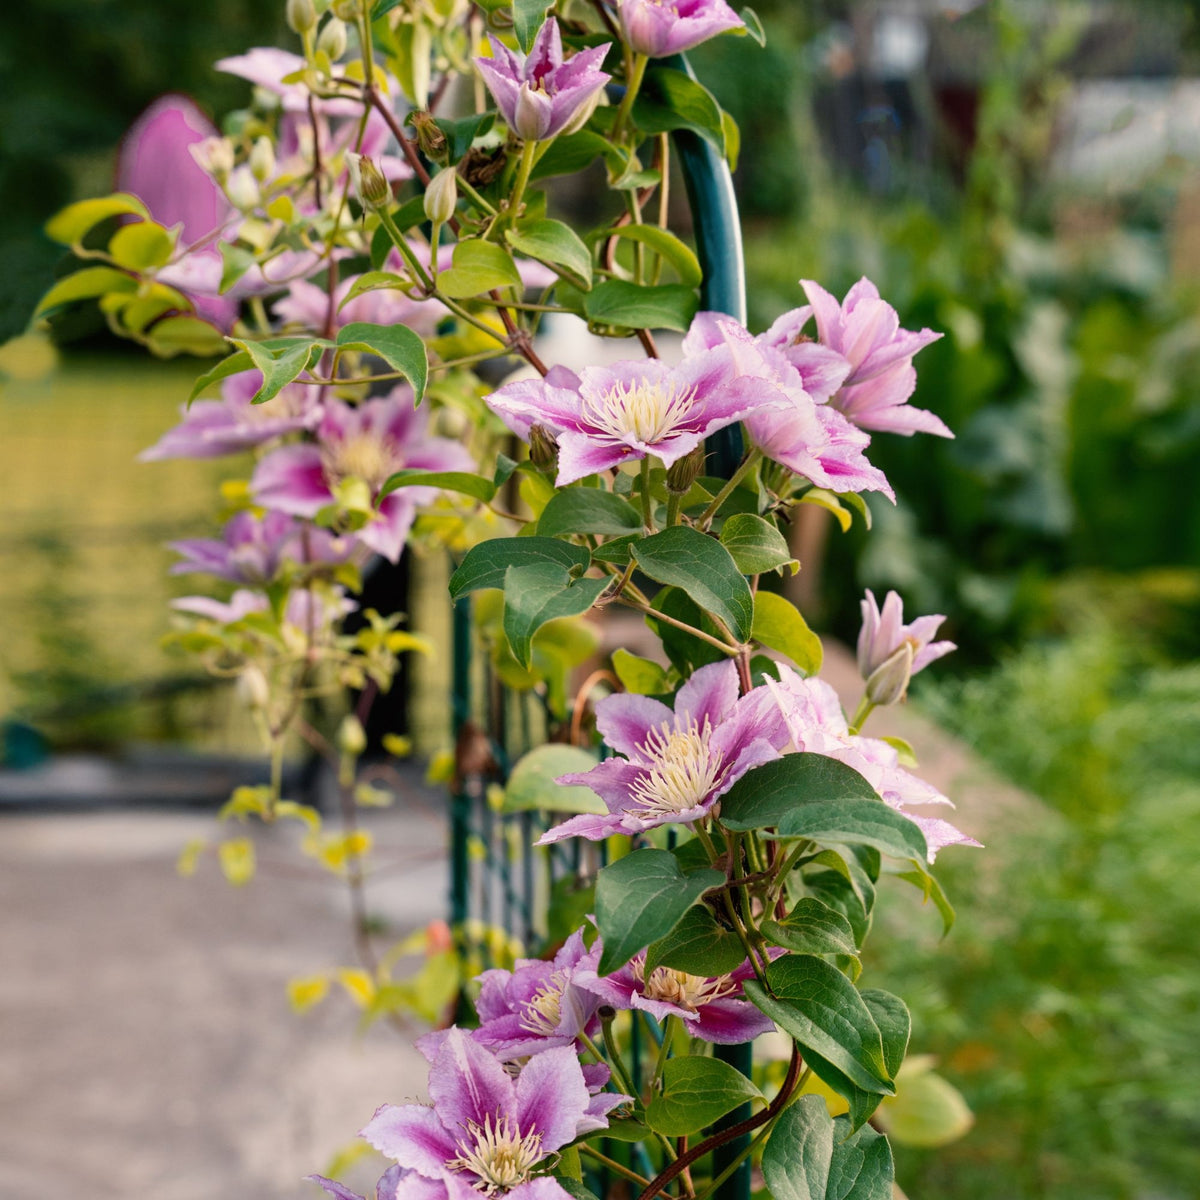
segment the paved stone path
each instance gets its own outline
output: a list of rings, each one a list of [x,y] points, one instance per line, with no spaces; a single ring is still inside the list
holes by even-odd
[[[356,1037],[356,1013],[340,994],[301,1018],[291,1012],[283,990],[286,980],[352,961],[343,895],[336,881],[304,881],[280,869],[299,860],[281,831],[260,846],[261,878],[238,891],[225,884],[210,861],[192,880],[179,879],[173,865],[187,839],[214,832],[211,818],[187,813],[142,811],[4,816],[0,827],[0,1200],[26,1200],[31,1196],[86,1196],[88,1200],[278,1200],[321,1195],[301,1178],[347,1144],[379,1103],[417,1097],[424,1084],[425,1064],[404,1040],[383,1026]],[[370,815],[380,857],[400,864],[374,894],[374,905],[401,934],[445,913],[444,824],[436,808],[403,805]],[[958,823],[985,842],[1002,840],[1005,824],[1038,814],[1037,803],[990,777],[963,746],[904,709],[874,714],[869,732],[904,735],[918,748],[923,774],[959,801]],[[824,671],[852,708],[860,688],[850,654],[833,646]],[[366,1188],[375,1164],[367,1162],[348,1178]]]

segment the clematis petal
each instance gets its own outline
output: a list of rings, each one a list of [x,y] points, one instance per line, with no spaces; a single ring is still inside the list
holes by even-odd
[[[375,1148],[401,1165],[432,1179],[440,1178],[445,1172],[447,1162],[458,1153],[453,1131],[433,1108],[422,1105],[382,1105],[359,1134]]]
[[[442,1122],[451,1130],[472,1123],[482,1126],[486,1120],[494,1120],[499,1116],[516,1117],[515,1085],[500,1062],[488,1051],[476,1043],[462,1029],[451,1029],[429,1072],[429,1093]]]
[[[533,1130],[541,1134],[543,1152],[553,1152],[577,1137],[578,1126],[588,1110],[589,1097],[574,1047],[558,1047],[535,1054],[522,1069],[516,1083],[516,1120],[522,1135]]]

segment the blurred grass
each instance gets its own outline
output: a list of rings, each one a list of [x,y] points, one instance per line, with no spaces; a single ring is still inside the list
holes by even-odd
[[[208,461],[139,465],[135,457],[173,423],[190,387],[194,363],[165,364],[110,356],[70,360],[41,379],[11,380],[0,389],[0,419],[6,434],[0,444],[0,472],[6,483],[0,503],[0,625],[5,631],[0,654],[0,712],[27,714],[73,743],[109,743],[118,737],[144,737],[179,732],[188,721],[181,713],[177,722],[163,705],[114,707],[105,697],[172,672],[192,672],[190,665],[166,659],[158,641],[169,627],[168,599],[187,590],[166,574],[172,556],[162,543],[172,538],[207,534],[204,516],[227,465]],[[69,722],[57,722],[51,714],[67,705],[81,706],[82,716]]]
[[[907,903],[886,909],[871,979],[904,995],[914,1010],[914,1046],[941,1055],[944,1071],[965,1092],[978,1120],[965,1140],[935,1152],[899,1151],[899,1179],[912,1196],[969,1196],[976,1200],[1052,1200],[1195,1197],[1200,1170],[1200,978],[1195,959],[1200,913],[1200,666],[1156,663],[1124,627],[1088,618],[1064,641],[1029,646],[986,676],[924,688],[921,701],[930,714],[1054,810],[1036,829],[1012,828],[982,852],[947,852],[941,873],[961,916],[946,943],[919,928]]]

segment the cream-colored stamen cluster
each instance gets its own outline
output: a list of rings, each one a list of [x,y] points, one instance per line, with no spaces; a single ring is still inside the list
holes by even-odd
[[[474,1186],[488,1196],[506,1191],[527,1180],[533,1169],[542,1159],[541,1134],[535,1131],[523,1136],[507,1116],[486,1117],[482,1126],[472,1122],[467,1125],[469,1139],[458,1142],[459,1156],[447,1163],[451,1169],[473,1173],[479,1181]]]
[[[700,805],[717,785],[723,773],[723,755],[721,749],[711,746],[711,724],[706,715],[702,727],[691,717],[685,726],[673,728],[667,723],[649,732],[645,741],[639,748],[651,765],[650,770],[630,788],[637,805],[629,808],[630,814],[645,820],[684,812]]]
[[[399,457],[395,446],[390,440],[371,433],[361,432],[352,434],[340,441],[332,441],[322,446],[322,463],[327,481],[333,486],[349,477],[363,479],[374,493],[399,467]]]
[[[646,956],[640,955],[630,963],[635,976],[642,985],[641,989],[645,998],[675,1005],[691,1012],[696,1012],[705,1005],[732,995],[737,989],[738,984],[727,975],[713,978],[694,976],[685,972],[662,967],[656,968],[646,979],[644,969]]]
[[[523,1029],[538,1035],[551,1036],[557,1031],[561,1020],[561,1005],[563,994],[567,981],[567,972],[557,970],[524,1006],[520,1024]]]
[[[620,442],[630,438],[647,445],[654,444],[681,430],[691,416],[696,392],[696,388],[683,386],[676,382],[646,381],[630,385],[618,384],[600,396],[583,396],[582,417],[601,432]]]

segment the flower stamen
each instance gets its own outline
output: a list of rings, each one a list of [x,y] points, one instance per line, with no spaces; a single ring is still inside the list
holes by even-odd
[[[488,1196],[504,1192],[529,1179],[533,1169],[543,1158],[541,1133],[533,1131],[522,1136],[508,1116],[486,1117],[482,1126],[471,1121],[467,1126],[468,1138],[458,1142],[460,1155],[447,1164],[451,1169],[471,1173],[477,1177],[478,1182],[471,1185]]]
[[[694,386],[685,386],[674,380],[665,382],[649,380],[631,384],[618,383],[600,396],[583,395],[583,418],[594,425],[599,432],[619,442],[631,440],[650,446],[685,428],[694,406],[697,390]]]
[[[706,715],[702,727],[691,717],[685,726],[672,729],[668,723],[650,731],[639,749],[648,761],[650,770],[630,788],[638,807],[629,808],[630,814],[641,819],[650,819],[691,810],[703,803],[716,787],[723,774],[724,756],[720,748],[711,746],[711,723]]]

